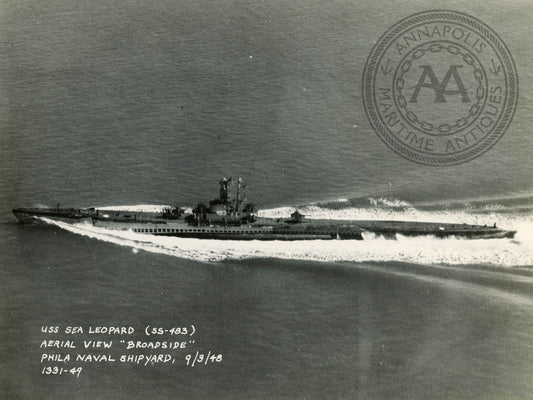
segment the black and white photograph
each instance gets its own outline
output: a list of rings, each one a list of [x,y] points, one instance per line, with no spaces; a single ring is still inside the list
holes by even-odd
[[[533,400],[533,0],[382,0],[217,0],[67,0],[0,0],[0,400],[216,399]]]

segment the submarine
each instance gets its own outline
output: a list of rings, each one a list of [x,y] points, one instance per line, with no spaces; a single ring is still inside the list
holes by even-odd
[[[113,210],[101,210],[93,208],[18,208],[12,212],[21,223],[40,222],[44,218],[66,221],[75,221],[90,220],[94,226],[111,230],[130,231],[139,234],[191,238],[225,240],[363,240],[365,232],[393,239],[398,235],[411,236],[459,237],[470,239],[486,239],[513,238],[517,232],[499,228],[495,224],[491,226],[456,223],[368,220],[346,220],[308,219],[297,210],[285,218],[271,218],[258,216],[254,205],[245,201],[246,187],[241,178],[237,179],[235,197],[231,198],[232,179],[223,178],[220,182],[219,196],[207,204],[199,203],[193,208],[168,207],[159,212]]]
[[[20,223],[37,223],[41,222],[40,217],[69,222],[90,218],[98,213],[94,207],[88,208],[61,208],[59,204],[55,207],[14,208],[12,212]]]

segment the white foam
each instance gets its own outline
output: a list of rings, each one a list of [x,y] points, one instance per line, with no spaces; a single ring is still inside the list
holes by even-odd
[[[404,201],[396,199],[393,199],[381,197],[379,198],[369,198],[370,204],[374,206],[378,206],[395,207],[397,208],[402,207],[410,207],[412,206],[408,203]]]
[[[112,206],[96,207],[100,210],[111,210],[121,211],[144,212],[162,212],[162,210],[171,206],[165,205],[152,205],[147,204],[143,205],[128,205],[116,206]]]
[[[95,227],[90,222],[82,222],[73,224],[42,218],[46,222],[53,224],[73,233],[135,249],[201,261],[218,261],[229,259],[272,258],[309,260],[331,262],[342,261],[365,262],[377,262],[396,261],[425,264],[457,265],[472,264],[507,266],[533,266],[533,219],[511,219],[506,217],[506,222],[511,224],[513,229],[517,229],[516,239],[473,240],[454,238],[440,239],[432,236],[418,237],[404,237],[400,235],[394,241],[370,234],[364,234],[364,241],[348,240],[315,240],[311,246],[309,241],[234,241],[197,239],[157,236]]]

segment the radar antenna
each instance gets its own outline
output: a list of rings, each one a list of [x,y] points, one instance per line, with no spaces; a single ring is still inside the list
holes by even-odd
[[[237,183],[237,190],[236,194],[234,212],[236,216],[240,206],[245,199],[245,193],[246,185],[243,185],[243,182],[241,177],[239,177]]]

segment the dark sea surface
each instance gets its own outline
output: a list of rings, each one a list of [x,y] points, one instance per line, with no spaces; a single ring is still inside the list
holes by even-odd
[[[70,1],[0,1],[0,399],[533,399],[533,149],[531,92],[533,4],[529,1],[447,2],[322,2]],[[493,149],[469,163],[450,167],[427,167],[405,160],[384,145],[367,122],[361,99],[362,70],[373,44],[390,25],[415,12],[440,8],[458,10],[479,18],[500,34],[514,58],[520,79],[520,98],[512,125]],[[10,210],[15,207],[61,206],[151,209],[171,204],[190,205],[216,197],[221,176],[241,176],[248,184],[248,198],[267,215],[287,215],[297,207],[309,218],[382,219],[479,223],[517,230],[515,239],[473,240],[398,237],[393,241],[365,234],[365,241],[236,242],[154,237],[99,229],[86,222],[71,224],[50,221],[38,226],[18,225]],[[150,365],[114,362],[41,362],[42,354],[77,354],[70,348],[42,348],[42,340],[75,340],[78,352],[110,355],[164,353],[175,355],[175,363]],[[168,341],[192,340],[186,350],[125,350],[120,340]],[[144,336],[145,327],[193,327],[195,335]],[[223,361],[187,367],[187,355],[221,353]],[[134,327],[133,335],[90,335],[90,327]],[[79,376],[42,374],[45,366],[83,367]],[[81,350],[83,340],[114,340],[112,349]],[[66,326],[83,326],[83,334],[65,335]],[[41,332],[49,326],[59,326],[59,334]]]

